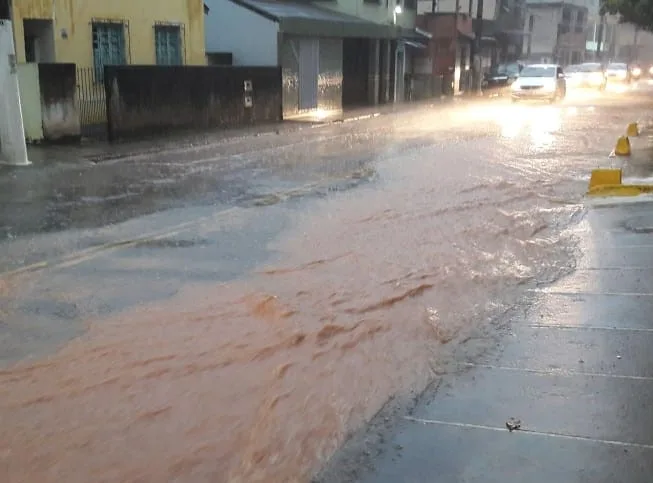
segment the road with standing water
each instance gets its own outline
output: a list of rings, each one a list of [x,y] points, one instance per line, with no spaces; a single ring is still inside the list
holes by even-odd
[[[476,350],[491,339],[494,321],[521,301],[526,287],[554,280],[573,268],[576,249],[572,228],[584,215],[582,199],[590,169],[603,163],[626,122],[647,119],[653,99],[641,92],[627,95],[578,94],[557,105],[511,104],[501,101],[426,106],[366,120],[134,156],[90,166],[64,160],[28,169],[0,171],[0,432],[0,473],[4,482],[298,482],[307,482],[352,432],[364,425],[392,395],[418,393],[443,369],[452,350]]]

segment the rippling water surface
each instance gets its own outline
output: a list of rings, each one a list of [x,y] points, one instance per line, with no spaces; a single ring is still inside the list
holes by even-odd
[[[347,433],[371,417],[392,394],[423,388],[433,376],[446,346],[459,342],[523,296],[523,289],[534,280],[553,278],[569,267],[573,242],[563,231],[582,210],[577,203],[582,185],[569,170],[561,175],[561,162],[554,154],[564,140],[547,141],[546,135],[557,136],[554,122],[534,145],[515,144],[511,137],[414,143],[410,149],[390,148],[374,161],[372,182],[353,190],[307,202],[297,212],[291,229],[269,243],[276,257],[244,278],[230,283],[188,285],[169,300],[134,308],[110,319],[89,320],[88,332],[48,358],[17,364],[0,372],[0,464],[8,482],[63,482],[67,483],[165,481],[202,482],[304,482],[334,452]]]

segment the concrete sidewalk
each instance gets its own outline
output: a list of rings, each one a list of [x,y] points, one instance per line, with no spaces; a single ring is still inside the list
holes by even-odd
[[[38,145],[28,146],[28,156],[31,162],[37,165],[48,164],[54,162],[68,162],[75,161],[96,163],[142,155],[154,154],[191,147],[217,145],[223,142],[254,137],[285,134],[342,122],[362,121],[375,117],[403,112],[420,107],[452,104],[455,99],[443,97],[409,103],[390,104],[348,109],[337,112],[301,116],[280,122],[238,128],[180,132],[158,137],[154,136],[145,139],[111,143],[104,141],[85,141],[78,145]]]
[[[653,275],[653,199],[644,197],[588,202],[587,215],[576,230],[581,256],[573,273],[550,286],[530,290],[524,303],[528,312],[515,314],[502,323],[506,330],[497,337],[499,347],[480,356],[459,356],[448,365],[450,370],[417,400],[416,404],[393,424],[396,408],[384,408],[365,434],[355,436],[314,481],[322,483],[350,482],[373,483],[527,483],[548,482],[649,483],[653,481]],[[643,135],[632,140],[634,148],[632,157],[603,162],[623,168],[625,177],[651,177],[651,137]],[[507,428],[516,422],[516,430]]]
[[[460,365],[458,371],[443,377],[436,390],[423,395],[412,414],[401,419],[392,435],[376,449],[378,456],[369,463],[373,469],[346,481],[373,483],[429,482],[528,483],[540,482],[649,483],[653,480],[653,414],[650,407],[653,397],[653,203],[591,207],[579,231],[583,256],[575,272],[552,286],[533,292],[535,302],[525,316],[513,321],[500,351]],[[522,420],[520,429],[510,432],[505,425],[510,418]]]

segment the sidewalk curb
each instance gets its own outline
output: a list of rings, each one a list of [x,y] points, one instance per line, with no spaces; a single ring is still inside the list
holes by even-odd
[[[80,152],[76,157],[75,161],[79,163],[89,163],[93,165],[117,162],[140,157],[167,154],[194,148],[207,148],[241,140],[296,133],[306,129],[317,129],[341,124],[366,121],[380,117],[406,113],[418,108],[434,108],[465,104],[479,100],[478,98],[441,96],[440,97],[409,102],[383,105],[369,108],[371,112],[364,114],[356,114],[343,118],[320,121],[295,122],[291,120],[261,126],[263,131],[255,132],[246,132],[248,128],[242,130],[234,129],[233,134],[229,134],[214,140],[201,138],[205,134],[208,138],[211,134],[219,136],[221,131],[208,131],[198,134],[196,139],[182,139],[173,146],[165,146],[162,138],[154,138],[149,140],[155,147],[139,149],[135,147],[133,151],[119,152],[83,153],[85,147],[92,151],[93,144],[71,149],[73,153],[78,148]],[[33,148],[47,153],[48,147],[39,146]],[[148,139],[133,143],[147,143]],[[54,147],[53,151],[56,155],[58,149]],[[122,144],[118,143],[113,146],[118,147]],[[194,134],[189,133],[189,138]]]

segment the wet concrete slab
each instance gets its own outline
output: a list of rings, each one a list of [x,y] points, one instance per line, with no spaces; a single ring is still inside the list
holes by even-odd
[[[602,294],[577,294],[571,293],[563,294],[547,293],[540,296],[546,298],[547,303],[542,303],[537,306],[537,315],[528,323],[541,324],[552,326],[589,327],[587,326],[602,327],[643,329],[653,329],[653,297],[647,296],[606,296]]]
[[[632,379],[576,374],[547,374],[480,367],[449,379],[440,386],[437,398],[417,409],[413,416],[429,420],[503,428],[507,420],[512,417],[520,419],[524,430],[644,445],[653,445],[653,420],[650,416],[650,402],[653,397],[653,380]]]
[[[646,448],[619,446],[590,441],[582,441],[521,432],[468,427],[456,427],[405,422],[384,448],[382,461],[375,469],[359,481],[366,483],[422,483],[426,482],[449,483],[504,483],[508,482],[549,483],[553,482],[576,483],[613,483],[617,482],[640,483],[650,483],[653,470],[653,450]]]
[[[640,329],[584,326],[586,327],[560,327],[543,325],[526,327],[514,330],[513,335],[508,337],[503,346],[503,350],[500,356],[486,356],[482,363],[515,369],[546,373],[563,373],[574,372],[605,375],[607,377],[615,376],[653,378],[653,364],[649,352],[653,344],[653,327]]]
[[[352,480],[372,483],[440,481],[445,482],[607,482],[641,483],[653,480],[653,419],[649,408],[653,393],[653,273],[653,254],[648,231],[633,229],[648,224],[651,204],[590,209],[578,232],[583,267],[550,286],[534,289],[532,304],[526,313],[511,319],[498,346],[471,361],[461,362],[456,369],[441,377],[436,388],[425,393],[411,412],[374,448],[368,469]],[[510,417],[521,420],[521,428],[511,433],[505,426]]]
[[[593,247],[584,252],[579,264],[579,268],[636,268],[649,269],[653,270],[653,235],[650,240],[646,239],[642,240],[640,235],[641,244],[636,246],[617,245],[613,246],[602,245]]]
[[[600,270],[578,270],[558,282],[549,290],[559,292],[579,293],[618,294],[651,294],[653,297],[653,279],[650,275],[650,271],[643,267],[640,269],[619,270],[616,266],[614,269]],[[625,257],[632,257],[632,254],[626,254]]]

